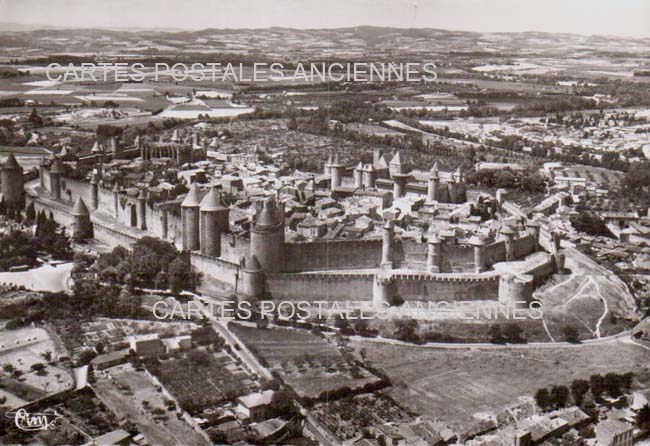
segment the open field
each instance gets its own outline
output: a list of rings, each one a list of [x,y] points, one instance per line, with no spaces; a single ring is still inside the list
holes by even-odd
[[[555,314],[562,313],[568,315],[568,320],[589,331],[593,337],[601,337],[622,331],[625,327],[614,322],[619,319],[638,320],[640,316],[633,297],[623,281],[617,276],[591,260],[574,249],[566,249],[566,267],[571,271],[571,275],[563,276],[557,276],[557,283],[537,290],[534,296],[541,301],[545,307],[552,309]],[[555,334],[559,330],[553,330]]]
[[[47,291],[54,292],[69,291],[69,286],[68,282],[73,265],[73,262],[66,263],[54,266],[50,265],[46,265],[26,271],[16,272],[0,272],[0,283],[12,284],[19,286],[23,286],[28,289],[36,291]]]
[[[57,347],[45,329],[37,327],[28,327],[16,330],[7,330],[0,332],[0,365],[4,366],[8,364],[22,373],[19,378],[10,378],[7,373],[1,378],[2,384],[2,395],[7,396],[8,404],[13,407],[19,406],[22,401],[32,401],[48,394],[59,392],[72,388],[74,384],[72,376],[68,370],[47,363],[44,356],[48,351],[53,359],[57,359]],[[30,370],[31,366],[38,363],[46,364],[44,371],[40,373]]]
[[[650,365],[650,351],[640,346],[622,342],[603,344],[537,349],[533,348],[527,349],[431,349],[352,341],[351,346],[365,349],[369,363],[385,371],[394,383],[386,392],[399,403],[421,414],[441,418],[449,423],[460,425],[471,421],[475,413],[495,412],[525,396],[531,397],[538,388],[561,384],[568,384],[576,378],[586,378],[596,373],[638,371]]]
[[[316,397],[323,392],[341,388],[345,386],[354,389],[378,379],[367,371],[347,362],[335,346],[327,341],[306,331],[286,329],[259,329],[232,323],[228,327],[235,332],[251,351],[267,363],[269,368],[280,373],[286,383],[291,386],[300,396]]]
[[[94,387],[98,395],[106,405],[125,419],[134,422],[150,444],[169,446],[180,444],[207,445],[206,440],[183,421],[177,418],[175,412],[165,410],[166,405],[162,393],[157,391],[151,380],[142,372],[135,371],[129,364],[109,369],[106,373],[106,377],[100,376]],[[148,401],[150,409],[163,409],[166,413],[166,420],[155,421],[151,410],[144,410],[143,401]]]

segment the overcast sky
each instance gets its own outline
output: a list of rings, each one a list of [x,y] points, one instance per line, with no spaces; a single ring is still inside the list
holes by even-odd
[[[539,31],[650,37],[650,0],[0,0],[0,22],[70,27],[169,28],[199,29],[204,28],[259,28],[275,26],[302,28],[329,28],[365,25],[405,27],[429,27],[459,30],[484,31]]]

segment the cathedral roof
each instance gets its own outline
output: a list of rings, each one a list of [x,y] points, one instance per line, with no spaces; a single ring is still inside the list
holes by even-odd
[[[71,215],[76,216],[88,216],[91,214],[90,213],[86,205],[80,195],[77,200],[71,212]]]
[[[182,207],[200,207],[200,197],[197,185],[194,183],[190,186],[190,190],[181,204]]]
[[[221,203],[220,195],[216,188],[213,185],[208,192],[200,202],[200,211],[212,211],[221,209],[225,209],[224,208]]]

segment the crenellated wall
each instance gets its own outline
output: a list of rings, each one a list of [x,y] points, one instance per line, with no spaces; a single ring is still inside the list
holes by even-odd
[[[496,263],[506,261],[506,247],[504,241],[498,241],[487,245],[483,248],[484,256],[486,260],[486,266],[488,267]]]
[[[221,258],[230,262],[239,264],[242,258],[248,254],[250,250],[250,240],[249,238],[230,233],[222,233],[221,238]]]
[[[337,273],[309,273],[287,274],[267,274],[267,290],[273,299],[316,300],[336,300],[347,301],[372,300],[375,274]],[[397,296],[403,300],[438,301],[445,300],[449,301],[462,300],[498,300],[499,276],[495,275],[476,275],[456,274],[430,275],[424,274],[396,274],[392,275]]]
[[[237,264],[219,258],[207,256],[198,252],[192,252],[190,256],[191,262],[198,270],[218,280],[234,287],[236,275],[238,268]]]
[[[449,301],[498,300],[499,276],[495,275],[449,274],[438,275],[416,274],[396,274],[392,276],[396,287],[396,295],[403,300],[438,301]]]
[[[374,240],[341,240],[289,243],[285,243],[285,272],[349,269],[376,268],[380,266],[382,241],[373,239]]]
[[[266,278],[266,290],[273,299],[303,300],[307,301],[320,300],[335,300],[339,301],[372,300],[372,285],[374,278],[374,274],[334,273],[336,274],[316,273],[283,274],[268,274]]]
[[[396,242],[393,250],[394,256],[394,264],[400,268],[411,268],[424,270],[426,267],[428,247],[426,243],[419,243],[413,240],[405,240]]]
[[[443,261],[443,271],[458,272],[474,272],[474,250],[472,245],[450,244],[443,244],[444,247],[443,254],[444,263]]]
[[[537,243],[536,238],[534,234],[527,234],[523,236],[518,238],[513,241],[513,246],[514,254],[516,258],[523,258],[535,252],[537,248]]]

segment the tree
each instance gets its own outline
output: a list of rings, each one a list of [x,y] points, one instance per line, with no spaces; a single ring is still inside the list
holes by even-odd
[[[32,110],[28,119],[31,124],[35,127],[42,127],[43,125],[43,120],[38,113],[35,108],[32,108]]]
[[[494,343],[495,344],[501,344],[505,342],[504,339],[503,335],[501,331],[501,326],[496,324],[490,326],[489,329],[490,342]]]
[[[541,388],[536,391],[534,398],[539,408],[543,410],[547,410],[550,406],[552,401],[549,392],[546,388]]]
[[[363,319],[359,313],[354,323],[354,329],[356,333],[360,335],[364,335],[368,330],[368,328],[369,328],[367,319]]]
[[[210,364],[210,355],[206,352],[202,350],[193,350],[188,353],[188,357],[190,361],[197,365],[202,366],[206,366]]]
[[[31,365],[30,369],[40,375],[44,374],[46,367],[47,366],[43,363],[35,363]]]
[[[582,211],[576,216],[570,218],[570,222],[575,229],[580,232],[595,236],[600,236],[613,238],[613,235],[607,227],[604,220],[597,215]]]
[[[588,381],[579,379],[575,379],[571,384],[571,392],[574,401],[576,405],[580,406],[583,402],[586,395],[589,390],[590,386]]]
[[[79,359],[78,361],[79,365],[86,365],[90,363],[97,355],[95,351],[88,349],[82,351],[79,355]]]
[[[633,383],[634,379],[634,375],[635,376],[633,372],[627,372],[621,376],[621,380],[622,386],[624,391],[629,392]]]
[[[571,325],[568,325],[563,328],[563,333],[565,341],[572,343],[579,343],[580,341],[580,336],[579,331],[575,326]]]
[[[342,331],[348,330],[349,326],[349,322],[347,318],[345,316],[341,314],[337,314],[335,317],[334,324],[335,327]]]
[[[26,208],[25,223],[29,225],[33,224],[36,218],[36,214],[34,204],[32,201]]]
[[[650,406],[647,404],[641,408],[637,414],[636,419],[636,425],[642,430],[646,430],[650,429]]]
[[[551,395],[551,400],[554,406],[558,408],[566,407],[569,399],[569,394],[570,394],[569,390],[566,386],[560,385],[558,386],[553,386],[550,393]]]
[[[609,373],[604,376],[605,387],[609,395],[614,398],[621,396],[622,379],[621,376],[615,373]]]
[[[169,265],[168,274],[168,278],[169,286],[174,293],[178,293],[184,289],[194,290],[195,286],[193,279],[192,266],[180,257],[178,257]]]
[[[418,321],[409,317],[408,319],[399,319],[395,321],[396,328],[395,331],[395,338],[406,342],[419,343],[420,339],[417,333],[418,325]]]
[[[595,401],[599,399],[605,390],[605,379],[600,375],[592,375],[589,380],[590,384],[591,393]]]
[[[522,328],[517,324],[509,324],[505,326],[503,333],[504,337],[508,342],[515,343],[521,343],[525,342],[525,338],[523,336],[524,332]]]

